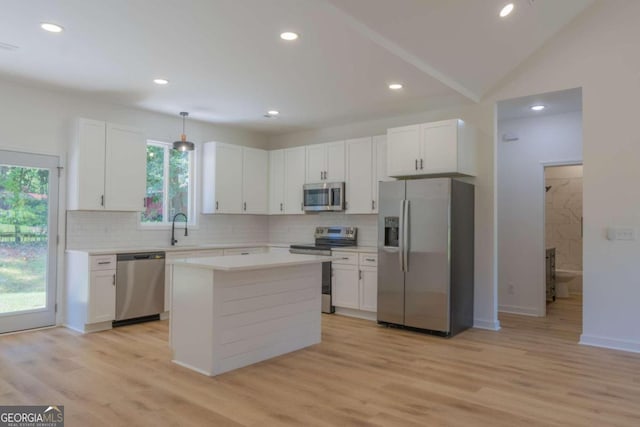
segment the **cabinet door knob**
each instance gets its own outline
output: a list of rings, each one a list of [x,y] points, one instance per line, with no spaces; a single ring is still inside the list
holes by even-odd
[[[283,211],[283,203],[280,203],[280,211]]]
[[[424,169],[423,166],[423,159],[420,159],[420,168],[421,170]]]
[[[359,270],[359,280],[362,280],[362,270]]]
[[[371,207],[372,210],[375,210],[375,202],[376,201],[372,200]]]
[[[418,170],[418,159],[416,159],[415,162],[415,170]]]
[[[101,195],[101,206],[104,206],[104,197],[105,199],[104,195]]]
[[[216,201],[215,209],[218,210],[219,208],[219,203],[220,202]]]
[[[243,204],[243,210],[246,211],[247,209],[247,204],[245,201]]]
[[[116,284],[116,274],[113,274],[113,278],[112,285],[115,286]]]

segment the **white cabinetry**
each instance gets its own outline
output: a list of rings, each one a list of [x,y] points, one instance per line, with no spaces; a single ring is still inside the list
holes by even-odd
[[[243,163],[242,168],[243,172],[242,187],[243,204],[242,208],[244,213],[253,214],[264,214],[268,213],[268,163],[269,159],[267,151],[258,149],[243,147]]]
[[[269,151],[269,214],[303,214],[302,205],[302,196],[303,186],[305,182],[305,147],[299,147],[295,148]]]
[[[115,280],[116,276],[116,255],[110,255],[90,256],[87,252],[69,251],[66,255],[66,313],[65,324],[72,329],[82,332],[89,332],[111,328],[111,323],[115,318],[116,292]]]
[[[460,119],[442,121],[387,129],[387,172],[389,176],[450,175],[467,175],[474,176],[476,172],[476,140],[475,129]]]
[[[135,128],[87,119],[77,119],[75,134],[69,148],[68,171],[68,210],[77,210],[143,211],[144,207],[144,199],[146,187],[146,142],[143,132]]]
[[[332,182],[341,182],[345,181],[345,142],[342,141],[328,143],[311,145],[306,147],[306,183]]]
[[[373,253],[361,253],[333,251],[333,255],[340,258],[332,262],[332,281],[333,303],[337,308],[341,308],[372,312],[377,312],[377,254]]]
[[[303,205],[303,186],[305,182],[305,156],[306,152],[305,147],[297,147],[284,150],[285,183],[284,190],[284,214],[304,214]]]
[[[347,166],[346,195],[347,204],[346,209],[346,214],[369,214],[378,212],[378,192],[379,182],[392,180],[386,173],[387,166],[386,141],[386,135],[370,137],[349,140],[345,141]]]
[[[268,155],[267,151],[223,143],[211,142],[203,145],[203,177],[202,210],[204,214],[213,213],[229,214],[246,213],[267,213],[268,193]]]

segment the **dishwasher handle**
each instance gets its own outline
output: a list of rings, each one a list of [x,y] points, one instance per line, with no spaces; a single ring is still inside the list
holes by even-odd
[[[148,253],[140,253],[118,254],[117,259],[118,262],[123,261],[135,261],[154,260],[165,259],[165,252],[152,252]]]

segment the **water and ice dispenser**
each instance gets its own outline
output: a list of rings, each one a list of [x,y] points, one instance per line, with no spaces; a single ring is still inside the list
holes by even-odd
[[[384,247],[399,247],[399,217],[395,217],[384,217],[384,224],[385,226],[384,231]]]

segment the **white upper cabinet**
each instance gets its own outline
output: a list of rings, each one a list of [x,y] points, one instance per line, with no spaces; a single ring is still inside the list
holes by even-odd
[[[387,134],[387,171],[390,176],[405,176],[417,174],[420,155],[420,125],[412,125],[401,127],[388,129]]]
[[[242,213],[243,147],[230,144],[212,142],[204,144],[203,151],[203,178],[202,209],[203,213]]]
[[[306,151],[305,147],[297,147],[284,150],[284,214],[304,214],[303,205],[303,186],[305,182],[305,167]]]
[[[373,192],[372,196],[373,202],[373,208],[371,213],[378,213],[378,201],[379,183],[382,182],[396,180],[387,175],[387,139],[386,135],[379,135],[372,138],[373,150],[373,163],[374,165],[372,177],[372,186]]]
[[[285,195],[285,150],[274,150],[269,152],[269,214],[280,214],[284,213]]]
[[[342,141],[327,143],[310,145],[306,147],[306,183],[332,182],[341,182],[345,181],[345,142]]]
[[[134,128],[87,119],[78,119],[76,123],[76,133],[69,149],[68,174],[68,209],[76,210],[142,211],[146,186],[146,142],[143,132]]]
[[[365,214],[372,213],[374,209],[373,189],[374,175],[373,146],[371,136],[366,138],[352,139],[345,142],[347,166],[346,193],[346,212],[353,214]]]
[[[387,136],[387,163],[389,176],[444,175],[476,175],[476,138],[475,129],[461,120],[455,119],[436,122],[388,129]]]
[[[253,214],[264,214],[268,213],[268,169],[269,155],[267,151],[258,149],[243,147],[243,163],[242,168],[243,172],[242,187],[243,204],[242,207],[244,213]]]
[[[214,142],[204,143],[203,152],[203,173],[202,212],[206,214],[214,213],[227,214],[247,213],[252,214],[266,214],[268,210],[268,168],[269,156],[267,151],[230,144]]]
[[[146,191],[146,142],[144,136],[139,130],[129,127],[107,123],[106,130],[105,194],[105,209],[120,211],[140,211],[144,209],[144,199]]]

